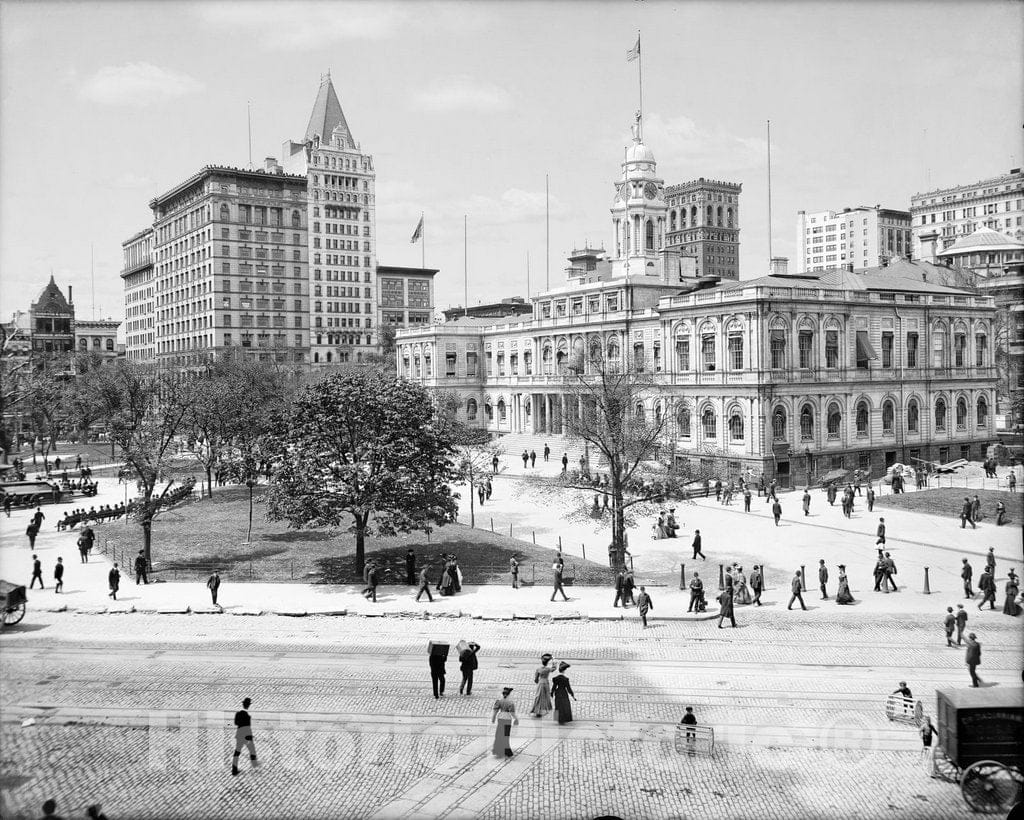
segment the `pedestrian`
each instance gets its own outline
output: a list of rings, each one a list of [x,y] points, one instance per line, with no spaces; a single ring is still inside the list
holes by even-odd
[[[569,460],[568,459],[567,453],[563,453],[563,456],[561,460],[562,466],[562,470],[561,472],[564,476],[567,472],[567,468]]]
[[[46,800],[43,804],[42,809],[44,813],[43,820],[64,820],[60,816],[56,814],[56,801],[52,798]]]
[[[37,531],[41,528],[42,521],[45,520],[45,514],[42,512],[40,507],[37,508],[32,517],[32,522],[35,526]]]
[[[368,597],[370,593],[370,574],[373,568],[374,564],[373,560],[367,560],[364,565],[363,575],[364,587],[361,592],[364,597]]]
[[[986,569],[992,576],[994,580],[995,577],[995,571],[996,563],[994,553],[994,548],[990,547],[985,559],[986,563]]]
[[[971,503],[971,517],[973,522],[980,521],[982,517],[981,512],[981,503],[978,495],[975,494]]]
[[[1008,476],[1008,488],[1011,493],[1016,493],[1016,488],[1017,480],[1015,475],[1014,468],[1011,468],[1011,471]]]
[[[635,582],[633,573],[631,569],[626,568],[625,572],[624,589],[624,603],[635,604],[633,593],[635,586]]]
[[[4,511],[7,518],[10,518],[10,513],[12,504],[13,496],[7,492],[4,497]]]
[[[696,731],[692,728],[698,724],[692,706],[687,706],[683,717],[680,721],[680,727],[684,728],[685,732],[685,739],[689,755],[693,755],[696,738]]]
[[[689,584],[690,594],[690,600],[687,612],[701,612],[700,605],[704,597],[702,580],[699,578],[699,574],[695,572]]]
[[[834,502],[837,496],[837,491],[836,486],[834,481],[829,483],[827,490],[827,499],[830,506],[834,506]]]
[[[414,585],[416,578],[416,556],[413,549],[409,548],[405,557],[406,571],[407,585]]]
[[[80,563],[88,563],[88,556],[89,548],[87,540],[83,534],[78,535],[77,544],[80,554]]]
[[[39,531],[39,527],[34,522],[30,522],[27,527],[26,534],[29,540],[29,545],[30,549],[34,549],[35,541]]]
[[[924,716],[923,721],[919,729],[919,733],[922,740],[922,758],[927,772],[933,772],[934,762],[933,757],[934,751],[932,746],[933,736],[936,731],[929,716]]]
[[[624,608],[626,608],[628,605],[625,593],[625,568],[619,570],[614,583],[615,585],[615,598],[613,604],[613,608],[617,608],[621,599]]]
[[[972,581],[973,571],[972,567],[969,563],[967,558],[962,558],[962,564],[961,577],[963,580],[963,585],[965,596],[967,599],[973,598],[974,593],[972,589]]]
[[[803,511],[805,516],[809,516],[809,513],[811,501],[811,496],[809,490],[810,489],[806,487],[802,499],[802,505]]]
[[[139,585],[140,581],[148,586],[148,579],[146,569],[146,561],[143,550],[139,550],[134,562],[134,566],[136,577],[136,585]]]
[[[881,591],[881,585],[885,570],[885,560],[883,552],[880,548],[873,572],[875,583],[873,591],[877,592]]]
[[[477,493],[478,499],[480,506],[484,506],[486,494],[486,490],[485,486],[482,482],[477,485]]]
[[[108,584],[110,591],[107,596],[115,600],[119,589],[120,579],[120,572],[118,567],[118,563],[114,563],[108,574]]]
[[[790,610],[793,602],[799,600],[802,609],[806,611],[807,608],[804,603],[802,596],[802,580],[800,571],[797,570],[793,579],[791,582],[791,597],[787,606],[787,610]]]
[[[649,610],[653,610],[653,603],[650,595],[646,592],[645,587],[641,585],[639,594],[637,598],[637,606],[642,622],[644,630],[648,627],[647,620],[647,615]]]
[[[778,500],[776,495],[777,487],[777,479],[773,478],[770,483],[768,489],[766,499],[770,498],[776,501]]]
[[[976,529],[976,525],[972,517],[972,505],[969,497],[965,496],[960,515],[961,521],[961,528],[966,528],[966,524],[970,522],[972,529]]]
[[[828,571],[824,559],[819,559],[819,565],[818,572],[821,595],[821,600],[827,600],[828,598],[826,585],[828,581]]]
[[[693,557],[694,561],[699,555],[704,560],[706,560],[706,556],[702,553],[702,537],[699,529],[696,529],[692,545],[693,551]]]
[[[519,587],[519,564],[514,555],[510,559],[510,568],[512,588],[517,590]]]
[[[462,678],[459,689],[459,693],[463,694],[464,689],[467,696],[471,695],[474,671],[478,668],[477,652],[479,651],[480,645],[471,641],[466,648],[459,655],[460,670],[462,674]]]
[[[897,574],[896,565],[889,552],[886,552],[885,555],[883,571],[883,582],[886,587],[885,591],[888,592],[888,585],[891,584],[893,593],[899,591],[896,583],[893,577]]]
[[[428,577],[429,567],[428,563],[421,568],[419,576],[419,588],[415,599],[417,603],[424,592],[428,595],[428,601],[431,602],[433,601],[430,589],[430,582]]]
[[[782,512],[782,508],[780,503],[777,498],[776,498],[772,506],[772,512],[774,520],[776,526],[779,526],[779,524]]]
[[[368,578],[369,600],[375,603],[377,603],[376,592],[379,581],[378,571],[376,565],[372,565],[368,574]]]
[[[749,485],[745,486],[743,491],[744,503],[744,512],[750,512],[750,507],[751,503],[752,495]]]
[[[551,693],[554,706],[554,716],[560,725],[572,722],[573,718],[572,709],[569,698],[575,701],[575,696],[569,681],[564,672],[571,667],[569,663],[563,661],[558,664],[558,673],[552,678]]]
[[[543,449],[543,458],[545,462],[549,462],[550,448],[547,442],[546,442]]]
[[[997,526],[1003,526],[1006,522],[1006,509],[1005,505],[1002,501],[998,501],[996,505],[996,522]]]
[[[1011,569],[1009,572],[1004,591],[1005,595],[1003,613],[1012,616],[1020,615],[1021,607],[1016,603],[1016,599],[1019,593],[1019,582],[1015,572]]]
[[[665,524],[665,533],[668,538],[676,538],[676,532],[680,529],[675,516],[675,508],[669,508],[668,516],[667,516]]]
[[[837,566],[839,570],[838,582],[838,586],[836,598],[836,603],[840,605],[846,605],[851,604],[855,601],[850,590],[845,565],[841,564]]]
[[[715,492],[716,501],[721,501],[722,489],[722,484],[721,480],[716,478],[714,486]]]
[[[718,628],[723,628],[722,623],[725,618],[729,618],[733,629],[736,625],[734,614],[733,587],[730,584],[719,594],[718,599],[720,606]]]
[[[868,512],[872,512],[874,506],[876,494],[873,486],[869,483],[867,488],[866,495],[867,506]]]
[[[499,463],[499,456],[495,453],[492,458],[492,472],[496,475],[498,471]],[[525,461],[524,464],[525,467]]]
[[[36,554],[33,554],[33,566],[31,582],[29,588],[33,589],[36,582],[38,579],[41,590],[45,588],[42,575],[42,565]]]
[[[511,729],[513,725],[518,725],[518,719],[516,715],[514,702],[508,696],[515,690],[511,687],[503,687],[502,692],[502,697],[494,702],[492,716],[492,723],[496,723],[494,739],[492,747],[492,754],[497,757],[511,758],[514,754],[510,746]]]
[[[553,657],[546,653],[541,656],[541,664],[535,672],[535,698],[530,714],[536,718],[541,718],[552,710],[552,704],[549,691],[550,687],[549,677],[554,668],[550,665]]]
[[[876,546],[880,544],[884,546],[886,542],[886,526],[884,517],[880,517],[876,532],[877,537]]]
[[[981,680],[976,673],[976,669],[981,663],[981,645],[976,638],[976,634],[972,632],[968,636],[966,647],[965,662],[968,668],[972,683],[972,687],[976,688],[980,686]]]
[[[485,490],[485,496],[488,501],[491,499],[493,490],[491,478],[486,476],[484,484]]]
[[[218,603],[218,598],[219,588],[221,581],[218,570],[214,570],[213,574],[209,578],[206,585],[210,592],[213,606],[221,607]]]
[[[763,588],[764,581],[763,576],[763,568],[759,565],[754,565],[750,578],[750,587],[753,593],[752,605],[762,606],[760,598]]]
[[[524,450],[521,456],[523,462],[524,470],[528,467],[529,454],[528,450],[524,449]],[[497,456],[494,457],[494,463],[497,464]],[[497,467],[495,466],[495,474],[497,471]]]
[[[956,625],[956,617],[954,613],[953,607],[947,607],[947,614],[944,619],[944,626],[946,634],[947,646],[949,647],[953,647],[953,635]]]
[[[61,557],[58,557],[57,562],[54,568],[55,590],[55,594],[59,594],[62,590],[63,586],[64,565]]]
[[[238,763],[243,746],[248,749],[251,765],[254,769],[258,764],[251,725],[251,717],[248,711],[251,704],[251,699],[247,697],[242,700],[242,709],[237,712],[234,717],[235,733],[235,747],[232,764],[232,776],[239,775]]]
[[[446,670],[445,667],[447,655],[447,647],[445,647],[443,654],[431,652],[428,660],[430,671],[433,694],[436,700],[444,695]]]
[[[530,467],[533,468],[535,467],[536,455],[535,451],[531,450],[529,455],[530,459]]]
[[[964,607],[962,604],[958,604],[956,614],[955,612],[956,619],[957,641],[958,646],[962,645],[965,628],[968,620],[968,616]]]
[[[550,600],[554,603],[556,594],[561,593],[565,602],[569,600],[564,591],[562,578],[563,568],[563,562],[559,559],[552,565],[553,577],[553,592]]]
[[[989,571],[988,566],[979,578],[979,590],[983,596],[977,608],[981,610],[987,601],[990,605],[990,609],[995,609],[996,589],[995,581],[993,576]]]

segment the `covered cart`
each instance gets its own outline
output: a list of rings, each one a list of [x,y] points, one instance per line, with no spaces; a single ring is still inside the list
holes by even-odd
[[[0,606],[2,606],[2,617],[0,617],[0,629],[8,625],[16,624],[23,619],[26,609],[26,588],[22,585],[16,585],[0,579]]]
[[[959,783],[964,799],[973,810],[988,813],[1005,813],[1022,798],[1022,756],[1024,752],[1024,687],[994,687],[951,689],[937,691],[937,722],[938,742],[935,750],[934,767],[937,776]]]

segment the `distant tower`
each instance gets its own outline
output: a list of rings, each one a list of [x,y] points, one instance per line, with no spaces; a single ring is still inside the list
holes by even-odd
[[[701,276],[714,276],[735,280],[739,278],[739,198],[742,188],[740,183],[701,178],[670,186],[664,191],[669,206],[668,217],[667,245],[680,251],[681,255],[695,257],[697,265],[697,273]]]
[[[611,209],[615,241],[614,240],[613,276],[655,274],[659,252],[664,248],[667,205],[664,198],[664,181],[657,176],[655,159],[652,151],[642,142],[640,114],[633,128],[633,144],[627,148],[622,167],[622,177],[616,188],[615,198]]]

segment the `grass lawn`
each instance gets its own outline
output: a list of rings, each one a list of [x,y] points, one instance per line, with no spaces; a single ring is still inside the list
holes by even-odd
[[[355,570],[355,535],[342,531],[288,529],[284,523],[266,521],[264,503],[254,504],[252,544],[244,544],[248,512],[248,491],[243,487],[215,488],[215,497],[181,505],[158,516],[153,526],[153,562],[158,576],[168,580],[204,578],[216,567],[235,581],[330,583],[350,583],[362,580]],[[432,561],[436,583],[442,553],[456,554],[466,584],[508,583],[509,559],[514,555],[520,563],[520,580],[528,583],[535,576],[538,584],[548,584],[556,551],[454,523],[434,531],[429,538],[421,532],[383,538],[367,538],[366,555],[384,562],[383,583],[405,583],[405,553],[410,547],[416,552],[418,569],[427,560]],[[126,526],[123,521],[96,527],[99,542],[132,557],[141,546],[141,529],[133,522]],[[579,583],[610,583],[614,577],[609,567],[567,556],[565,576]],[[257,488],[257,496],[266,488]]]
[[[975,494],[979,496],[984,521],[994,523],[996,502],[1002,501],[1007,511],[1007,523],[1019,525],[1024,517],[1024,494],[998,490],[966,490],[962,488],[936,488],[916,492],[876,497],[875,507],[900,509],[959,519],[964,497],[969,496],[972,500]]]

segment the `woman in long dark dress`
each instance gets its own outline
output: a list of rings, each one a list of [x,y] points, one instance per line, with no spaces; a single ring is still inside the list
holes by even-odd
[[[558,668],[558,673],[552,678],[551,693],[554,704],[554,715],[560,725],[571,722],[573,718],[570,697],[575,700],[574,694],[568,679],[563,672],[571,666],[567,662],[560,662]]]
[[[1003,610],[1004,614],[1016,616],[1020,613],[1020,607],[1016,602],[1017,595],[1019,594],[1019,581],[1014,572],[1010,570],[1005,586],[1005,600]]]
[[[838,589],[836,597],[836,603],[842,605],[854,603],[854,599],[850,591],[845,565],[839,565]]]

